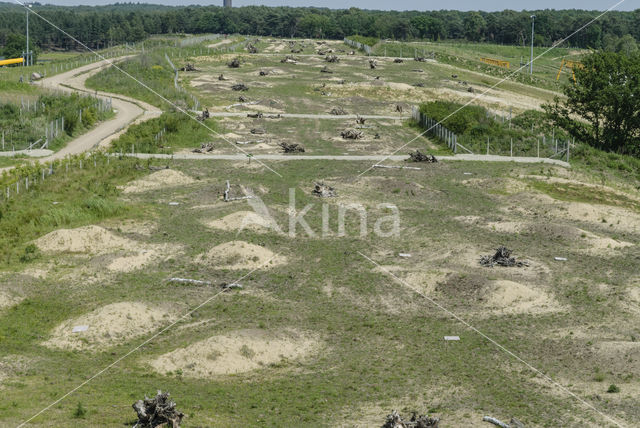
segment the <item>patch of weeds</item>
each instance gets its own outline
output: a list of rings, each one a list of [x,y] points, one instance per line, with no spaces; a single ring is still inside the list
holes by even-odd
[[[611,384],[607,390],[607,393],[616,393],[620,392],[620,388],[614,384]]]
[[[74,410],[73,417],[78,419],[83,418],[85,418],[87,411],[81,402],[78,402],[76,409]]]
[[[248,359],[252,359],[255,355],[255,352],[245,344],[245,345],[242,346],[239,351],[240,355]]]

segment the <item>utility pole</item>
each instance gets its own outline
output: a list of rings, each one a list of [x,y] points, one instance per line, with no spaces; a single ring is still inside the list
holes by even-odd
[[[24,66],[32,65],[32,60],[30,60],[31,56],[29,50],[29,8],[33,7],[32,6],[31,4],[25,4],[26,8],[26,49]]]
[[[532,76],[533,70],[533,59],[534,39],[534,32],[535,20],[536,16],[535,15],[531,15],[532,23],[532,28],[531,45],[531,49],[530,68],[530,73]]]

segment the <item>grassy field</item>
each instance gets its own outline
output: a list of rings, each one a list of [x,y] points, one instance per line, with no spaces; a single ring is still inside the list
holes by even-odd
[[[433,304],[443,306],[608,416],[630,427],[639,419],[640,281],[637,271],[640,236],[640,166],[637,159],[589,150],[577,143],[571,170],[542,164],[447,162],[421,165],[421,170],[369,169],[371,162],[305,160],[268,163],[282,178],[255,161],[149,161],[115,156],[57,162],[46,180],[0,204],[0,389],[0,425],[16,426],[130,351],[137,350],[30,422],[30,426],[134,426],[136,418],[130,404],[159,390],[168,391],[186,416],[183,427],[228,426],[381,426],[390,410],[428,412],[441,418],[441,427],[482,426],[485,414],[507,421],[513,416],[532,427],[615,426],[609,421]],[[378,68],[370,69],[367,57],[345,55],[349,49],[340,42],[264,39],[254,42],[260,54],[239,53],[249,39],[231,38],[177,48],[173,39],[147,44],[147,54],[124,64],[126,68],[173,100],[189,103],[193,94],[212,112],[264,113],[264,118],[228,117],[206,121],[220,136],[173,111],[132,127],[114,143],[113,152],[137,144],[137,152],[186,152],[208,141],[217,153],[237,153],[228,143],[254,142],[243,147],[253,153],[277,153],[279,142],[303,143],[307,154],[387,153],[415,138],[400,154],[415,148],[439,155],[450,152],[437,140],[417,136],[421,130],[395,110],[437,100],[464,102],[498,78],[440,63],[378,59]],[[538,87],[511,82],[473,103],[499,116],[529,112],[554,95]],[[326,114],[340,106],[351,114],[390,115],[399,118],[366,120],[363,140],[342,141],[339,131],[358,124],[344,117],[277,118],[278,113]],[[93,77],[94,87],[163,104],[109,69]],[[505,244],[525,266],[487,268],[478,260]],[[187,92],[175,91],[164,51],[179,68],[190,62],[200,71],[180,73],[180,84]],[[311,193],[318,181],[334,187],[338,196],[322,200]],[[326,63],[317,49],[334,49],[341,62]],[[228,180],[232,196],[254,195],[252,200],[222,201]],[[279,62],[291,50],[302,49],[296,65]],[[309,231],[299,223],[291,234],[291,216],[303,212]],[[477,123],[502,129],[504,124],[493,124],[481,108]],[[15,188],[15,178],[2,176],[0,189]],[[242,95],[255,104],[230,107]],[[243,60],[239,69],[225,65],[238,55]],[[234,92],[230,85],[243,82],[250,90]],[[230,283],[240,283],[243,288],[220,292]],[[194,279],[201,283],[171,282],[170,278]],[[277,225],[263,223],[266,210]],[[234,55],[219,51],[238,45]],[[444,336],[460,336],[460,341],[444,341]],[[326,64],[334,73],[319,73]],[[397,218],[398,233],[390,233]]]
[[[513,415],[530,426],[608,426],[603,420],[402,285],[357,253],[362,252],[611,416],[628,423],[638,418],[636,340],[640,332],[631,320],[638,317],[636,262],[640,216],[618,196],[619,189],[604,187],[593,193],[589,177],[538,165],[450,163],[415,172],[383,171],[352,181],[366,163],[290,162],[271,165],[284,176],[283,180],[252,163],[172,162],[171,166],[190,182],[147,187],[160,174],[140,171],[127,159],[63,174],[3,209],[2,226],[13,250],[3,258],[2,290],[14,302],[0,312],[2,390],[12,399],[0,403],[0,419],[13,426],[141,342],[160,327],[219,291],[220,284],[234,282],[251,270],[223,267],[238,260],[204,261],[198,257],[218,245],[232,241],[274,252],[281,260],[242,279],[243,290],[224,293],[32,423],[37,426],[120,425],[134,422],[131,402],[158,389],[169,390],[187,416],[185,426],[292,426],[378,426],[392,408],[433,412],[442,418],[444,426],[477,425],[485,413],[508,420]],[[238,211],[252,211],[247,202],[223,203],[220,198],[226,179],[254,190],[285,231],[289,188],[296,188],[296,206],[315,205],[305,218],[313,231],[321,234],[321,203],[328,203],[330,235],[311,238],[299,229],[296,239],[270,231],[208,228],[207,223]],[[115,332],[81,341],[76,349],[47,345],[57,326],[110,304],[140,301],[168,316],[147,326],[141,336],[120,338]],[[134,242],[137,249],[72,253],[28,248],[32,240],[54,230],[96,224],[122,239]],[[179,362],[165,370],[152,368],[168,352],[227,334],[235,340],[203,360]],[[307,352],[301,356],[275,359],[260,365],[259,337],[283,340],[282,351],[304,339]],[[516,257],[530,261],[527,268],[485,268],[478,265],[479,254],[489,254],[500,244],[512,248]],[[359,236],[358,215],[347,214],[346,237],[336,236],[338,204],[361,203],[370,216],[367,236]],[[379,204],[395,204],[400,210],[401,234],[390,239],[372,234],[373,221],[389,214]],[[206,375],[195,370],[209,358],[229,365],[227,352],[236,352],[254,370]],[[118,258],[143,249],[165,248],[136,270],[121,272],[108,267]],[[339,198],[321,201],[309,194],[315,180],[324,180],[337,188]],[[209,280],[212,286],[166,283],[169,276]],[[146,185],[132,183],[124,193],[117,187],[148,174]],[[460,335],[461,342],[444,343],[443,335]],[[74,417],[79,403],[87,412],[83,421]],[[606,393],[611,383],[619,387],[620,393]],[[624,195],[637,206],[636,192]],[[114,330],[123,321],[115,317],[110,322]],[[35,224],[20,221],[26,217],[41,219]],[[409,260],[397,257],[400,251],[412,254]],[[58,201],[54,212],[46,212],[52,201]],[[555,262],[557,255],[568,257],[568,262]]]

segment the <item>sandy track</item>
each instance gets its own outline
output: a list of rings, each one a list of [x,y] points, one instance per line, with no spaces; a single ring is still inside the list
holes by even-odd
[[[113,63],[124,58],[113,60],[105,60],[74,69],[42,80],[39,84],[45,88],[70,92],[77,92],[90,93],[101,98],[112,98],[112,107],[117,111],[115,117],[109,120],[99,123],[96,127],[72,140],[61,150],[49,156],[38,159],[42,161],[48,161],[63,158],[68,155],[83,153],[112,138],[135,121],[138,122],[150,119],[159,115],[162,111],[151,105],[129,97],[105,92],[93,91],[86,88],[85,83],[88,78]],[[129,78],[123,74],[123,79]]]

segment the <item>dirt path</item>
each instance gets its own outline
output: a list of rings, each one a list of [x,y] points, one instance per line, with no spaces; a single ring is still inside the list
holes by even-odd
[[[100,123],[94,128],[72,140],[61,150],[49,156],[38,159],[43,162],[63,158],[68,155],[83,153],[112,139],[134,122],[139,122],[153,118],[162,113],[159,109],[146,103],[129,97],[103,92],[89,90],[85,85],[87,79],[110,65],[115,60],[105,60],[74,69],[42,80],[40,85],[45,88],[60,90],[67,92],[79,92],[90,93],[102,98],[112,98],[112,105],[116,113],[114,118]]]
[[[384,161],[402,161],[407,159],[407,155],[396,155],[392,156],[380,155],[296,155],[274,154],[265,154],[261,155],[253,155],[252,158],[258,160],[284,161],[301,160],[324,160],[347,161],[383,161],[383,165],[385,165]],[[568,168],[571,166],[566,162],[555,159],[531,157],[515,157],[491,155],[467,154],[459,154],[450,156],[438,156],[437,159],[441,161],[476,161],[499,162],[532,163],[540,163],[553,164]],[[247,156],[243,154],[221,154],[215,155],[207,154],[185,153],[178,154],[123,154],[126,156],[131,156],[142,159],[149,159],[153,158],[160,159],[199,160],[220,160],[247,161]],[[419,163],[413,163],[405,166],[420,167]]]

